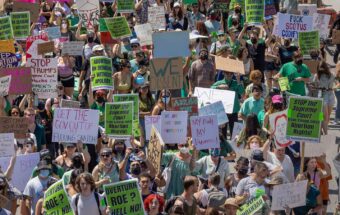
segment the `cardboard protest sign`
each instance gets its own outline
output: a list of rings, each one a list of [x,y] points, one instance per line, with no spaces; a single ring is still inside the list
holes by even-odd
[[[82,56],[83,52],[83,50],[84,42],[82,41],[68,41],[70,42],[66,42],[62,43],[62,53],[63,55],[67,54],[71,56]]]
[[[274,113],[269,115],[269,121],[271,130],[274,132],[274,138],[277,149],[278,148],[286,147],[293,143],[293,141],[289,140],[286,138],[287,122],[288,120],[287,115],[287,111],[285,110],[286,111],[282,111]]]
[[[199,116],[216,115],[217,115],[218,123],[218,125],[220,125],[224,124],[228,122],[228,118],[222,102],[223,101],[217,101],[219,102],[214,102],[214,103],[203,106],[202,105],[199,109]]]
[[[14,133],[15,137],[15,138],[19,139],[22,138],[26,138],[26,134],[28,130],[28,120],[25,118],[9,117],[5,116],[7,117],[0,117],[0,133]]]
[[[287,130],[286,135],[289,140],[301,141],[312,142],[320,142],[320,131],[321,123],[323,120],[323,114],[322,110],[323,104],[323,100],[318,98],[306,97],[290,97],[289,101],[289,105],[287,114],[288,118]]]
[[[39,15],[40,5],[36,3],[32,4],[34,3],[21,2],[15,1],[13,3],[13,11],[17,12],[21,12],[28,11],[30,12],[30,19],[32,22],[36,22],[38,19]]]
[[[10,157],[14,155],[15,154],[14,145],[15,144],[14,139],[14,133],[0,133],[0,157]]]
[[[80,108],[80,102],[71,100],[61,99],[60,107],[63,108]]]
[[[321,63],[317,60],[303,60],[303,63],[306,64],[312,74],[318,73],[317,72],[319,63]]]
[[[16,177],[12,177],[11,184],[15,187],[20,191],[23,192],[27,184],[27,183],[31,177],[33,170],[37,165],[40,159],[39,153],[29,153],[29,154],[17,156],[13,171],[13,175]],[[11,157],[0,157],[0,165],[2,170],[6,170],[8,167],[10,163]]]
[[[117,11],[120,13],[130,13],[134,12],[135,8],[135,1],[133,0],[117,0]]]
[[[144,121],[145,119],[145,136],[146,140],[149,140],[151,135],[151,130],[153,126],[157,131],[161,131],[161,117],[160,115],[156,115],[154,116],[145,116]]]
[[[9,53],[15,53],[14,42],[14,40],[0,40],[0,53],[8,52]]]
[[[262,197],[257,197],[252,199],[240,207],[237,211],[237,215],[252,215],[254,214],[262,208],[265,204],[265,203]]]
[[[187,111],[189,116],[198,115],[198,101],[197,97],[188,97],[186,98],[172,98],[171,100],[172,106],[172,110],[177,111]]]
[[[186,111],[168,111],[164,112],[164,110],[161,114],[161,135],[163,139],[163,141],[167,144],[174,144],[185,143],[186,141],[187,134],[188,116],[188,112]]]
[[[110,209],[110,214],[125,214],[144,215],[144,207],[142,199],[141,194],[138,188],[138,182],[135,178],[131,180],[127,180],[119,182],[112,184],[104,185],[104,191],[106,195],[107,204]]]
[[[76,3],[78,11],[80,17],[83,21],[84,22],[87,29],[94,29],[94,24],[98,24],[98,22],[100,11],[99,1],[78,0],[77,0]]]
[[[134,29],[136,33],[138,38],[139,38],[140,44],[141,46],[152,45],[152,34],[153,32],[152,27],[150,23],[145,23],[147,24],[143,24],[134,26]]]
[[[11,76],[3,76],[5,77],[1,77],[0,80],[0,96],[7,96],[9,93],[10,84],[11,80]]]
[[[58,97],[57,93],[58,73],[57,67],[58,59],[56,58],[29,58],[26,65],[31,67],[32,77],[32,89],[34,93],[38,95],[38,98],[45,99]]]
[[[250,24],[257,25],[262,25],[263,21],[264,21],[265,9],[265,0],[245,0],[245,6],[246,22]]]
[[[200,107],[217,102],[222,100],[223,105],[226,113],[232,113],[233,111],[235,93],[234,91],[206,88],[196,87],[194,93],[194,95],[198,97],[198,103],[199,107]]]
[[[276,36],[279,36],[283,38],[292,38],[297,39],[298,37],[298,32],[312,31],[313,29],[313,17],[311,16],[302,16],[298,15],[286,14],[278,13],[278,17],[277,30],[278,35]]]
[[[110,32],[112,38],[120,38],[127,37],[131,35],[131,31],[128,24],[126,18],[123,16],[119,16],[121,17],[106,18],[104,19],[109,32]]]
[[[43,32],[38,35],[34,36],[31,36],[27,38],[26,42],[27,58],[31,58],[32,56],[34,57],[38,57],[37,52],[37,44],[42,43],[46,41],[48,41],[48,36],[47,32]]]
[[[291,90],[290,89],[290,87],[288,77],[280,77],[278,80],[279,85],[280,89],[282,92],[287,91]]]
[[[242,61],[236,60],[214,55],[215,61],[216,69],[219,70],[231,72],[238,73],[244,75],[245,73],[244,64]]]
[[[61,37],[60,27],[58,26],[56,27],[49,27],[45,29],[46,33],[47,31],[48,37],[50,40],[55,39],[57,39]]]
[[[278,185],[274,186],[274,189],[272,194],[273,198],[272,203],[271,210],[284,210],[287,205],[289,208],[293,208],[305,205],[306,203],[307,181],[308,180],[303,180],[305,181],[301,181],[292,183]]]
[[[13,32],[14,37],[17,39],[26,39],[30,34],[30,12],[28,11],[24,12],[11,12],[11,14],[10,14]]]
[[[158,6],[154,7],[149,7],[148,10],[148,22],[152,27],[153,30],[164,29],[166,28],[165,11],[164,6]]]
[[[14,53],[4,52],[6,53],[0,53],[0,68],[13,68],[18,67],[19,63],[18,59]]]
[[[105,131],[107,135],[112,136],[131,136],[133,131],[133,115],[134,113],[133,102],[129,101],[131,102],[124,102],[106,103],[105,106]]]
[[[46,191],[44,195],[43,207],[44,207],[46,214],[46,215],[59,214],[68,215],[72,215],[74,214],[69,201],[68,196],[65,190],[62,179],[61,181],[60,179],[59,181],[50,186]]]
[[[327,14],[314,13],[313,16],[313,29],[319,31],[319,34],[320,38],[327,39],[329,34],[329,30],[328,28],[330,21],[331,16]]]
[[[304,156],[307,157],[318,157],[322,155],[324,153],[325,149],[326,148],[330,147],[335,143],[336,137],[333,135],[327,134],[329,135],[322,135],[321,138],[320,143],[310,143],[306,142],[304,149]],[[302,148],[302,144],[300,141],[301,146]]]
[[[11,80],[10,84],[9,93],[11,95],[15,95],[31,93],[32,91],[32,84],[31,69],[28,67],[21,67],[19,68],[14,68],[0,69],[0,77],[3,77],[9,75],[11,76]]]
[[[332,44],[340,44],[340,30],[333,29],[332,32]]]
[[[300,14],[304,16],[312,16],[317,13],[317,5],[315,4],[298,4],[298,11],[300,11]]]
[[[38,44],[37,48],[38,50],[38,55],[42,55],[46,53],[54,52],[54,41],[48,41],[50,42],[46,42]]]
[[[3,16],[5,17],[0,17],[0,40],[5,40],[14,39],[13,34],[12,27],[11,23],[10,18],[9,16]]]
[[[189,32],[187,31],[174,31],[170,32],[156,32],[152,34],[152,39],[154,46],[154,58],[165,58],[186,57],[192,54],[191,53],[189,49]]]
[[[98,135],[99,115],[99,111],[97,110],[84,109],[64,108],[56,108],[54,112],[53,123],[52,141],[54,142],[77,143],[80,139],[83,143],[92,144],[96,144]]]
[[[152,164],[156,171],[157,172],[161,171],[160,170],[160,168],[162,153],[162,147],[164,144],[164,143],[161,136],[158,131],[154,126],[152,126],[151,131],[150,140],[147,149],[147,157],[148,161]]]
[[[215,115],[211,115],[207,116],[194,116],[190,117],[191,130],[192,136],[192,142],[193,144],[198,150],[216,148],[220,148],[219,134],[218,131],[219,131],[217,121],[217,116]]]
[[[155,91],[153,90],[172,89],[181,89],[183,86],[183,76],[182,59],[180,58],[170,58],[166,59],[152,59],[150,62],[149,71],[150,69],[150,90]]]
[[[265,0],[265,17],[276,15],[277,12],[275,7],[274,0]]]
[[[97,56],[95,57],[91,57],[90,60],[91,70],[91,74],[95,76],[94,77],[92,81],[92,89],[94,90],[105,89],[109,89],[107,90],[113,89],[113,85],[112,72],[113,71],[112,64],[112,59],[104,56]]]
[[[312,50],[319,50],[320,46],[319,31],[311,31],[307,32],[299,32],[299,47],[303,55],[309,55],[309,52]]]

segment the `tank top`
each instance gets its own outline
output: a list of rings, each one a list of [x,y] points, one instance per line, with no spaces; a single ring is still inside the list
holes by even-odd
[[[122,81],[122,77],[120,73],[119,76],[120,80],[117,87],[117,90],[122,91],[126,91],[130,89],[131,89],[131,83],[132,85],[131,81],[131,78],[127,78],[126,82],[125,83]]]
[[[105,178],[105,177],[109,177],[110,181],[110,183],[120,182],[119,181],[119,177],[118,164],[115,162],[113,162],[112,166],[109,171],[105,173],[104,171],[99,171],[99,180],[101,180]],[[100,189],[100,191],[103,191],[103,186],[101,186]]]
[[[57,64],[58,70],[58,75],[63,78],[67,78],[71,76],[73,76],[73,72],[71,67],[70,66],[65,64],[66,63],[58,59],[58,66]]]
[[[250,65],[250,60],[249,58],[247,63],[244,63],[245,72],[245,76],[246,75],[250,74],[250,69],[251,63]]]
[[[195,198],[193,196],[193,202],[191,206],[189,206],[188,202],[187,204],[187,200],[185,200],[181,195],[179,199],[183,202],[183,210],[185,215],[196,215],[197,202]]]

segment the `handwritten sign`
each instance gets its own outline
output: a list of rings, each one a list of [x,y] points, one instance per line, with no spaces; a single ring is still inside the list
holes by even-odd
[[[109,32],[110,32],[112,38],[120,38],[127,37],[131,35],[131,31],[128,24],[126,18],[123,16],[119,16],[121,17],[106,18],[104,19]]]
[[[154,58],[167,58],[182,57],[186,57],[191,55],[191,53],[189,49],[189,32],[187,31],[174,31],[170,32],[156,32],[152,34],[152,39],[154,46]]]
[[[181,58],[169,58],[167,59],[152,59],[150,63],[149,70],[150,68],[150,88],[151,90],[174,89],[181,89],[183,85],[183,75],[182,62]]]
[[[0,133],[14,133],[15,137],[16,138],[20,139],[21,138],[26,138],[26,134],[28,130],[28,121],[26,118],[8,117],[0,117]]]
[[[158,6],[156,7],[149,7],[148,10],[148,22],[152,27],[153,30],[164,29],[166,28],[165,13],[165,11],[164,6]]]
[[[13,34],[12,27],[9,15],[4,17],[0,17],[0,40],[5,40],[14,39]]]
[[[274,137],[277,148],[287,147],[293,143],[293,141],[287,139],[286,137],[287,123],[288,119],[287,115],[287,111],[285,110],[286,111],[282,111],[274,113],[269,115],[269,121],[271,130],[274,132]]]
[[[17,67],[19,63],[18,59],[15,54],[7,52],[5,53],[0,53],[0,68],[12,68]],[[1,43],[0,45],[1,47]]]
[[[252,215],[254,214],[262,208],[265,204],[265,203],[262,197],[257,197],[259,198],[254,198],[252,199],[248,202],[243,205],[238,209],[236,214],[239,215]]]
[[[245,0],[245,2],[246,22],[251,24],[258,25],[262,25],[263,20],[265,13],[265,1],[263,0]]]
[[[36,3],[31,3],[15,1],[13,3],[13,11],[18,12],[22,12],[29,11],[30,13],[30,19],[32,22],[36,22],[39,16],[40,5]]]
[[[15,53],[14,40],[0,40],[0,54],[6,52],[11,53]]]
[[[300,32],[299,33],[299,47],[303,55],[309,55],[309,52],[312,50],[318,50],[320,47],[319,30],[318,31]]]
[[[61,37],[60,27],[58,26],[56,27],[49,27],[45,29],[46,33],[47,31],[48,37],[50,40],[55,39],[57,39]]]
[[[145,23],[147,24],[143,24],[134,26],[134,29],[136,33],[138,38],[139,38],[140,44],[141,46],[152,45],[152,35],[153,31],[152,27],[150,23]]]
[[[151,132],[150,140],[147,149],[147,157],[148,161],[152,164],[156,171],[157,172],[161,171],[160,170],[160,168],[162,153],[162,145],[164,145],[164,143],[161,136],[158,131],[155,127],[152,127]]]
[[[191,130],[192,136],[192,142],[193,144],[198,150],[216,148],[220,148],[219,135],[218,131],[217,116],[215,115],[212,115],[208,116],[194,116],[190,117]]]
[[[316,60],[303,60],[303,63],[306,64],[312,74],[318,73],[317,72],[320,61]]]
[[[313,17],[311,16],[302,16],[298,15],[286,14],[278,13],[278,17],[277,30],[278,36],[285,38],[291,38],[298,39],[298,32],[312,31],[313,27]]]
[[[0,69],[0,77],[3,77],[9,75],[11,76],[11,80],[10,84],[9,93],[11,95],[15,95],[31,93],[32,91],[32,84],[31,69],[27,67],[21,67],[19,68],[14,68]]]
[[[317,13],[317,5],[315,4],[298,4],[298,11],[300,11],[300,14],[304,16],[312,16]]]
[[[58,214],[68,215],[72,215],[74,214],[69,201],[68,196],[65,190],[62,179],[61,181],[60,179],[59,181],[50,186],[46,191],[44,195],[44,197],[43,206],[45,210],[47,215]]]
[[[145,116],[144,121],[145,119],[145,136],[146,140],[150,140],[151,132],[152,127],[156,127],[154,128],[158,130],[156,131],[161,131],[161,117],[160,115],[157,115],[153,116]]]
[[[48,41],[48,36],[47,32],[43,32],[38,35],[34,36],[32,36],[28,37],[26,41],[26,45],[27,55],[28,53],[27,58],[31,58],[33,55],[33,57],[37,57],[37,44],[42,43],[46,41]]]
[[[163,139],[163,141],[167,144],[181,144],[186,143],[187,131],[188,116],[188,112],[186,111],[163,111],[161,114],[161,135]]]
[[[105,89],[109,89],[107,90],[113,89],[112,72],[113,71],[112,66],[112,59],[104,56],[98,56],[94,57],[90,58],[91,69],[91,73],[94,77],[92,81],[92,89],[94,90]]]
[[[172,109],[175,111],[187,111],[189,116],[198,115],[198,101],[197,97],[188,97],[186,98],[172,98],[171,103],[172,101]]]
[[[79,16],[83,21],[84,22],[87,29],[94,29],[94,25],[97,24],[98,24],[98,22],[100,11],[99,1],[78,0],[77,0],[76,3],[79,14]]]
[[[99,114],[98,110],[83,109],[63,108],[56,108],[54,112],[53,123],[52,141],[57,142],[76,143],[80,139],[83,143],[92,144],[96,144],[98,135]]]
[[[13,32],[14,37],[17,39],[26,39],[30,34],[30,12],[28,11],[24,12],[11,12],[11,14],[10,14]]]
[[[280,77],[278,80],[279,85],[280,89],[282,92],[290,90],[290,87],[288,77]]]
[[[130,13],[134,12],[135,5],[135,1],[133,0],[117,0],[117,11],[121,13]]]
[[[313,29],[319,31],[319,34],[320,38],[327,39],[329,34],[329,30],[328,28],[330,21],[331,16],[327,14],[314,13],[313,16]]]
[[[244,75],[245,73],[244,65],[242,61],[232,59],[218,56],[214,56],[215,60],[216,69],[219,70],[231,72],[238,73]]]
[[[105,131],[107,135],[112,136],[131,136],[133,131],[133,115],[134,113],[133,102],[129,101],[130,102],[124,102],[106,103],[105,106]]]
[[[49,53],[54,51],[54,41],[48,41],[50,42],[46,42],[38,44],[37,46],[38,52],[37,50],[38,54],[38,55],[42,55],[46,53]]]
[[[0,157],[10,157],[14,155],[15,154],[14,145],[14,133],[0,133]]]
[[[62,53],[63,55],[67,54],[71,56],[81,56],[83,53],[84,42],[82,41],[68,41],[70,42],[66,42],[62,43]]]
[[[220,101],[204,106],[202,106],[199,110],[199,116],[217,115],[218,123],[218,125],[222,125],[228,122],[228,118],[226,113],[222,102]]]
[[[61,99],[60,107],[65,108],[80,108],[80,102],[76,101]]]
[[[7,96],[9,93],[10,84],[11,80],[11,76],[3,76],[5,77],[1,77],[0,80],[0,96]]]

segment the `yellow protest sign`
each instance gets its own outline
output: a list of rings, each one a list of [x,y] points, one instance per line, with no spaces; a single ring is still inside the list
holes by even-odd
[[[0,40],[0,53],[6,53],[4,52],[11,53],[15,53],[14,42],[14,40]]]
[[[278,80],[278,81],[280,88],[281,91],[285,91],[290,90],[290,88],[289,81],[287,77],[280,77]]]

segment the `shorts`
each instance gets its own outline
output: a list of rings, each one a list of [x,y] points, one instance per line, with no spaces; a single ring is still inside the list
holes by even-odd
[[[277,70],[277,68],[274,62],[265,62],[265,72],[274,71],[272,70]]]
[[[324,105],[329,106],[334,106],[335,102],[335,96],[333,91],[325,91],[327,92],[323,92],[322,97],[323,95],[323,105],[326,106]]]
[[[61,81],[62,85],[66,88],[66,87],[68,88],[72,87],[70,88],[74,88],[75,80],[73,74],[72,76],[65,78],[61,78],[63,77],[58,76],[58,81]]]

